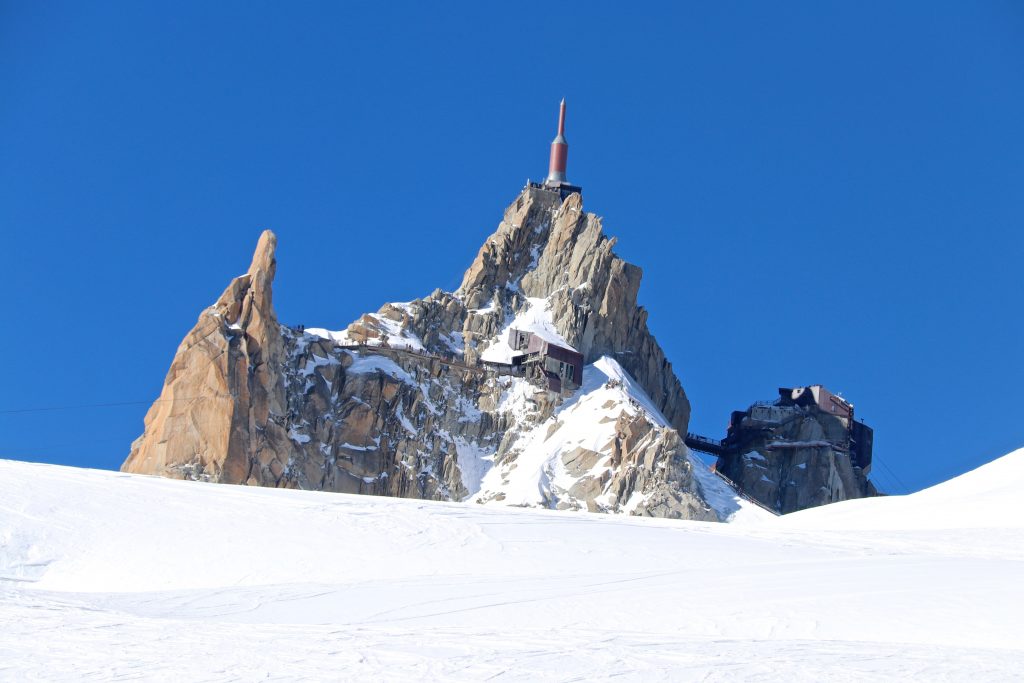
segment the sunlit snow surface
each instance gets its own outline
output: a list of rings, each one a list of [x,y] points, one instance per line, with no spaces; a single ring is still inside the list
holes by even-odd
[[[0,680],[460,680],[654,680],[658,681],[1017,680],[1024,669],[1024,449],[945,485],[909,497],[858,501],[741,526],[401,500],[172,481],[132,475],[0,461]]]

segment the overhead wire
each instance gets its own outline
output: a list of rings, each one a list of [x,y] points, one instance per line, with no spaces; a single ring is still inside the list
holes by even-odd
[[[883,467],[888,474],[902,489],[904,494],[910,494],[910,489],[895,473],[886,463],[876,456],[873,456],[873,461],[876,462]]]
[[[0,414],[11,414],[68,410],[74,410],[92,408],[117,407],[125,406],[140,405],[169,402],[190,401],[212,398],[227,397],[227,395],[219,394],[203,396],[148,400],[103,403],[83,404],[60,406],[51,406],[31,408],[24,408],[5,410],[0,410]]]
[[[120,407],[164,402],[187,401],[210,397],[199,397],[164,399],[132,401],[125,401],[69,405],[6,409],[0,410],[0,415],[11,414],[18,414],[94,408]],[[222,320],[219,316],[210,321],[215,325],[208,332],[177,353],[183,353],[190,350],[219,330]]]

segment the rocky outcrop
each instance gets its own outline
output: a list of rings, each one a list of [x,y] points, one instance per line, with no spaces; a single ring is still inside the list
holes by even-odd
[[[234,280],[215,304],[204,312],[178,349],[160,396],[146,416],[144,433],[136,440],[122,470],[220,482],[436,499],[457,499],[466,495],[457,466],[455,437],[435,429],[437,422],[457,423],[462,412],[451,418],[452,407],[442,394],[446,388],[472,397],[480,389],[479,374],[382,349],[371,356],[341,349],[329,341],[281,327],[272,308],[275,236],[268,231],[261,236],[250,271]],[[479,421],[464,425],[463,434],[488,436],[493,426],[484,415]],[[429,382],[437,401],[421,386]]]
[[[719,458],[717,469],[737,485],[744,493],[765,506],[782,514],[844,500],[876,495],[874,488],[843,446],[848,439],[848,429],[843,419],[811,407],[792,406],[775,410],[781,416],[762,430],[762,435],[745,444],[743,448]]]
[[[272,305],[271,285],[276,269],[274,235],[269,231],[262,233],[249,272],[234,279],[214,305],[202,313],[196,325],[182,341],[169,370],[162,393],[146,415],[144,434],[136,440],[122,469],[129,472],[154,473],[180,477],[199,476],[234,482],[250,480],[254,462],[264,463],[267,468],[283,468],[291,457],[283,427],[271,418],[286,411],[286,399],[280,383],[286,347]]]
[[[683,389],[659,345],[647,328],[647,311],[636,302],[642,274],[641,269],[620,259],[612,250],[616,240],[604,236],[600,217],[583,211],[581,196],[573,193],[560,205],[555,194],[528,187],[508,210],[497,231],[487,239],[467,273],[458,292],[471,310],[493,301],[513,315],[521,310],[523,297],[546,299],[555,328],[569,344],[582,353],[587,364],[603,356],[613,356],[639,383],[674,428],[685,434],[690,417],[690,404]],[[466,330],[469,339],[485,339],[492,334],[494,326],[483,323]]]
[[[647,516],[717,521],[716,517],[700,494],[693,477],[694,465],[686,455],[686,450],[678,433],[672,429],[660,429],[644,416],[622,413],[616,423],[616,436],[612,452],[610,484],[616,499],[626,502],[635,494],[641,496],[633,513]]]
[[[522,379],[504,379],[503,406],[514,419],[515,426],[507,430],[478,491],[472,498],[475,502],[643,515],[682,519],[718,520],[718,513],[710,508],[694,475],[694,464],[677,432],[666,424],[642,391],[615,360],[605,356],[584,370],[583,387],[561,402],[546,403],[519,400],[527,386]]]
[[[450,294],[437,289],[431,296],[401,305],[389,304],[348,326],[346,340],[372,341],[387,337],[400,344],[416,340],[429,352],[456,354],[475,364],[489,345],[505,343],[500,334],[508,321],[532,305],[530,299],[544,301],[555,329],[568,344],[582,353],[587,364],[603,356],[613,357],[635,378],[673,427],[684,434],[689,424],[690,403],[666,356],[647,327],[647,311],[636,302],[643,271],[613,254],[615,239],[604,235],[600,217],[583,211],[580,194],[569,195],[563,202],[555,192],[527,186],[507,209],[496,231],[486,239],[456,292]]]
[[[279,324],[272,308],[275,237],[268,231],[261,237],[250,270],[233,281],[214,305],[204,311],[177,351],[160,397],[146,416],[144,430],[122,467],[126,471],[221,482],[432,499],[539,506],[693,519],[716,519],[692,473],[693,466],[679,437],[689,421],[689,402],[664,355],[646,326],[647,313],[636,302],[641,270],[617,258],[597,216],[583,212],[579,194],[562,201],[556,193],[528,186],[510,206],[496,232],[487,239],[456,292],[435,291],[421,300],[387,304],[338,332],[290,329]],[[580,390],[558,394],[526,372],[515,376],[482,359],[505,345],[508,325],[523,316],[540,318],[564,344],[579,349],[588,364]]]

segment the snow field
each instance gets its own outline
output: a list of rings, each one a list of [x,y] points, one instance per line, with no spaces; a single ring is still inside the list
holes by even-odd
[[[909,497],[859,501],[856,515],[826,508],[740,526],[237,487],[0,460],[0,679],[297,680],[894,680],[1013,680],[1023,668],[1024,504],[1014,484],[1024,472],[1024,449],[946,484]],[[936,527],[935,515],[948,505],[981,507],[996,518],[972,518],[971,527]],[[912,511],[902,518],[894,503]]]

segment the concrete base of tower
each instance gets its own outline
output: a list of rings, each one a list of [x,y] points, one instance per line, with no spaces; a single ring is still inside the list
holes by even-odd
[[[536,183],[528,181],[527,186],[532,188],[545,190],[557,193],[562,201],[571,194],[576,193],[582,195],[582,187],[578,186],[562,181],[554,181],[548,180],[542,183]]]

